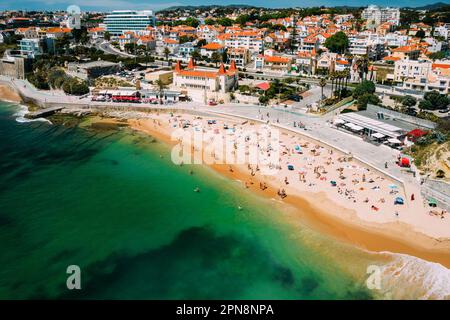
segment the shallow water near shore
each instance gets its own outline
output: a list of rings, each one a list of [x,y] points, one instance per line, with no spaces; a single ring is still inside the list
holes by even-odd
[[[224,178],[210,169],[198,166],[175,166],[170,160],[170,150],[168,146],[145,135],[128,129],[94,130],[50,124],[42,121],[16,122],[17,105],[0,102],[0,244],[0,298],[24,299],[29,298],[110,299],[367,299],[380,297],[379,293],[366,288],[366,266],[382,261],[378,256],[334,241],[297,223],[288,224],[281,218],[284,213],[276,203],[247,192],[240,183]],[[66,287],[66,267],[77,264],[82,270],[82,290],[69,291]],[[192,192],[196,187],[200,188],[200,193]]]

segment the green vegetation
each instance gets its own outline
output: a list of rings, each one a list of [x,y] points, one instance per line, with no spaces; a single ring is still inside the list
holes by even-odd
[[[120,79],[113,77],[100,77],[95,80],[94,85],[97,88],[108,88],[127,87],[132,87],[134,86],[130,83],[121,79]]]
[[[424,94],[424,98],[419,104],[419,108],[422,110],[434,110],[445,109],[450,103],[450,99],[447,95],[441,94],[437,91],[429,91],[431,92],[427,92]]]
[[[357,101],[358,110],[364,110],[367,108],[367,104],[373,104],[377,105],[381,103],[380,99],[374,94],[375,92],[375,85],[372,81],[364,80],[359,84],[357,85],[353,91],[353,97],[358,100]]]
[[[347,49],[349,45],[349,41],[347,35],[343,32],[341,31],[336,33],[330,37],[325,41],[325,47],[329,49],[331,52],[343,54]]]
[[[175,26],[181,25],[185,25],[196,28],[199,24],[199,22],[197,19],[190,17],[185,20],[177,20],[172,22],[172,25]]]

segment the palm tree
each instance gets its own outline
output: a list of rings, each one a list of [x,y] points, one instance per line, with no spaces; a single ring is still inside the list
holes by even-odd
[[[211,61],[216,64],[215,65],[217,68],[217,65],[221,60],[222,57],[221,56],[219,53],[220,52],[214,51],[216,52],[213,52],[211,56]]]
[[[324,95],[323,90],[324,92],[324,87],[325,87],[327,83],[326,79],[322,77],[322,79],[321,77],[318,84],[321,88],[321,91],[320,104],[322,104],[323,97]]]
[[[201,56],[200,52],[198,50],[195,50],[191,53],[191,57],[196,61],[200,61],[202,57]]]
[[[158,93],[160,100],[160,104],[162,104],[162,97],[164,93],[164,90],[169,86],[162,80],[159,79],[154,82],[154,86]]]
[[[335,86],[336,74],[335,72],[331,72],[330,74],[330,78],[332,83],[331,92],[331,98],[335,97],[334,96]]]
[[[167,47],[165,47],[163,53],[165,57],[166,61],[168,61],[168,58],[170,53],[170,49]]]
[[[361,83],[363,79],[365,81],[367,76],[369,64],[369,60],[367,55],[364,56],[359,58],[358,57],[357,63],[356,61],[358,68],[358,74],[359,72]]]

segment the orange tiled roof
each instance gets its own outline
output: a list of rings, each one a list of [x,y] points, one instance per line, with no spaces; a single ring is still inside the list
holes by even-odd
[[[388,56],[386,57],[384,57],[383,60],[388,61],[395,61],[402,60],[398,57]]]
[[[267,62],[276,63],[287,63],[289,62],[289,58],[282,57],[276,56],[266,56],[268,55],[264,56],[264,60]]]
[[[446,64],[438,63],[433,63],[432,65],[432,69],[438,68],[445,69],[449,69],[450,67],[450,63]]]
[[[404,46],[391,50],[394,52],[409,52],[417,50],[417,47],[415,46]]]
[[[221,44],[212,42],[213,43],[209,43],[203,46],[202,45],[202,49],[211,50],[218,50],[223,48],[223,46]]]
[[[199,70],[181,70],[177,72],[177,73],[184,76],[198,77],[205,78],[216,78],[217,74],[216,72]]]

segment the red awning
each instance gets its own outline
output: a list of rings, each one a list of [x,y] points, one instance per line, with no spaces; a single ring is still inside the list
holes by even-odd
[[[419,129],[415,129],[407,133],[407,136],[410,136],[415,138],[419,138],[427,134],[429,132]]]
[[[261,83],[257,85],[256,84],[256,88],[258,88],[264,91],[268,90],[270,88],[270,84],[268,82],[264,82],[262,83]]]

